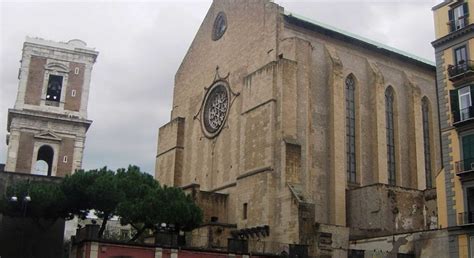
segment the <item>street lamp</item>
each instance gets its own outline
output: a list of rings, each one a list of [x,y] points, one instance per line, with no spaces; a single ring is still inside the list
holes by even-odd
[[[22,204],[26,204],[25,205],[29,202],[31,202],[31,198],[28,193],[23,199],[22,202]],[[11,195],[10,201],[15,202],[19,201],[18,200],[18,197],[14,195],[12,197]]]
[[[23,198],[21,201],[21,204],[22,218],[25,219],[27,210],[27,207],[28,203],[32,201],[32,199],[28,192]],[[25,245],[24,241],[26,231],[25,226],[27,223],[26,224],[24,220],[23,223],[23,229],[21,233],[20,244],[21,249],[20,253],[22,253],[22,257],[26,257],[25,253],[26,251],[24,247],[23,249],[23,245]],[[10,197],[10,201],[16,203],[19,201],[17,196],[15,195],[14,195]]]

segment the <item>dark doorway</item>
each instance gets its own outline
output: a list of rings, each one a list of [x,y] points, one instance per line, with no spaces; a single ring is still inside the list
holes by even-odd
[[[47,175],[50,176],[51,176],[52,171],[52,167],[54,155],[54,151],[51,146],[45,145],[44,145],[39,148],[37,157],[37,161],[39,161],[41,160],[46,162],[48,166],[47,169]]]

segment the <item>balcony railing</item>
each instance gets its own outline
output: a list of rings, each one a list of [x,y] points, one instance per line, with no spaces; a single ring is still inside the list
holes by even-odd
[[[453,111],[453,124],[455,125],[468,120],[474,119],[474,106],[470,106],[470,107],[459,110],[457,110]]]
[[[472,171],[474,172],[474,158],[469,158],[457,162],[455,163],[456,165],[456,174],[465,173]]]
[[[470,60],[464,60],[459,63],[455,65],[449,65],[448,68],[448,72],[449,78],[451,81],[455,81],[465,77],[474,73],[474,61]]]
[[[464,225],[473,224],[474,222],[474,212],[464,212],[462,213],[458,213],[458,225]]]

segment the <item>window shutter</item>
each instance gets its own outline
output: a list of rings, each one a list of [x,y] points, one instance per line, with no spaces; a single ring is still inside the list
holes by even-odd
[[[474,85],[471,85],[470,88],[471,103],[471,107],[474,103]]]
[[[463,3],[463,10],[464,16],[467,16],[469,11],[468,10],[468,4],[467,3]]]
[[[458,90],[450,90],[450,98],[451,108],[451,112],[453,116],[453,122],[457,122],[460,121],[459,102],[458,94]]]
[[[455,31],[454,13],[453,9],[452,9],[448,11],[449,22],[450,30],[451,32]]]
[[[470,118],[474,118],[474,85],[471,85],[470,88],[471,105],[469,108],[469,116]]]

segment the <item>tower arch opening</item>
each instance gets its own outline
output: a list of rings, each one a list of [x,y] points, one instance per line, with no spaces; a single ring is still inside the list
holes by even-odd
[[[48,145],[44,145],[39,148],[37,158],[35,165],[35,169],[39,169],[39,173],[40,172],[43,174],[45,171],[47,176],[51,176],[52,172],[52,167],[54,156],[54,151],[52,147]],[[45,169],[45,165],[47,166]]]

